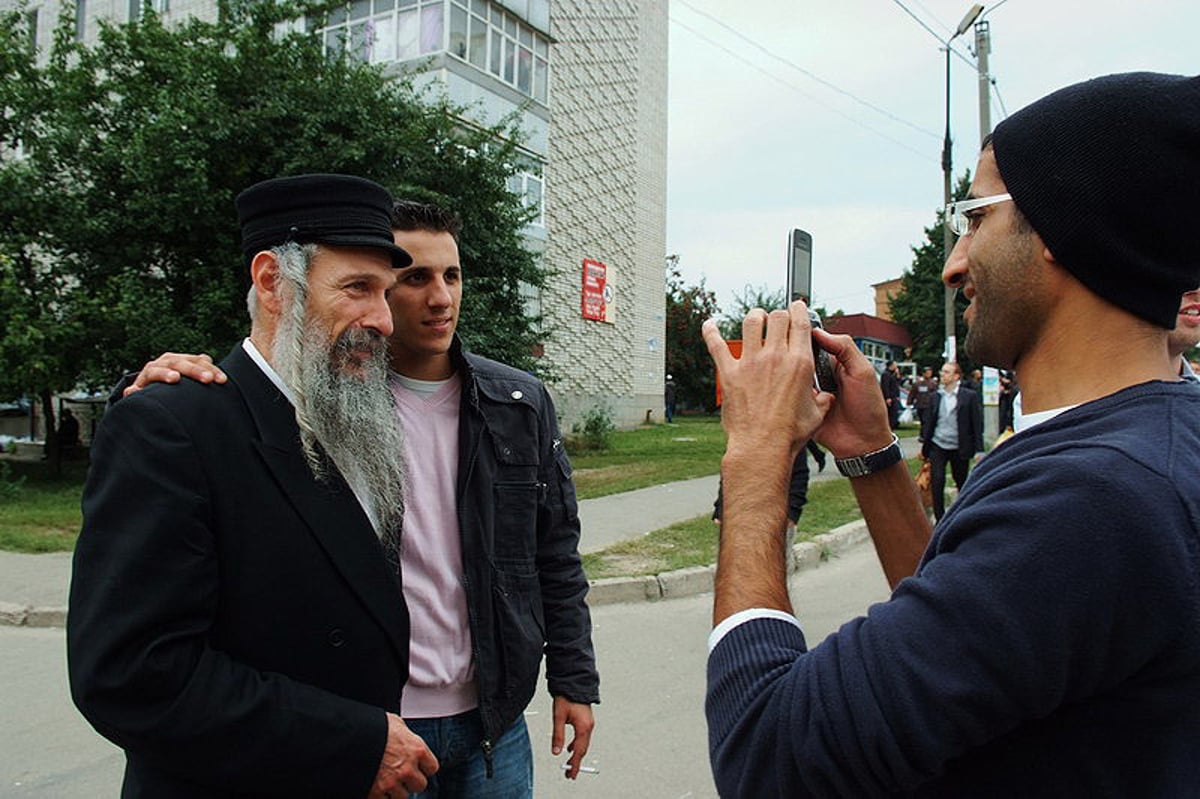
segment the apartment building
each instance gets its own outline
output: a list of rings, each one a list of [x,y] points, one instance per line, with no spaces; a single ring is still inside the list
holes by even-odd
[[[353,0],[322,24],[299,22],[323,37],[325,46],[411,76],[416,87],[466,107],[463,123],[488,125],[515,114],[524,133],[521,169],[509,186],[535,211],[524,238],[550,275],[545,289],[524,291],[528,311],[542,314],[546,327],[540,354],[558,377],[552,385],[565,430],[593,408],[607,407],[618,425],[630,426],[649,418],[661,421],[665,346],[665,213],[666,187],[667,3],[654,0]],[[78,39],[95,40],[100,19],[124,23],[142,14],[144,0],[36,0],[25,7],[39,50],[48,51],[53,27],[65,3],[72,5]],[[188,16],[216,19],[217,0],[150,0],[151,6],[168,21]],[[0,0],[0,8],[15,8],[18,0]]]

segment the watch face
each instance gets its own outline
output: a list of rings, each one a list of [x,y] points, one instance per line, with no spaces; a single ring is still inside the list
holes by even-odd
[[[835,462],[840,472],[847,477],[855,477],[862,476],[869,473],[866,463],[862,457],[855,457],[837,461]]]

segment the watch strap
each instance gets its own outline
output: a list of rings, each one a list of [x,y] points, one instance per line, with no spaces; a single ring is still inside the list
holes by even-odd
[[[850,478],[866,476],[880,471],[902,460],[903,457],[898,438],[893,432],[891,443],[880,449],[857,456],[841,459],[835,458],[834,462],[839,472],[843,475]]]

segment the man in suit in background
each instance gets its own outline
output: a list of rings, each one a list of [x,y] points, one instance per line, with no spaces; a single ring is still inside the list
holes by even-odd
[[[944,502],[945,470],[949,462],[955,484],[960,490],[965,482],[972,457],[983,449],[982,430],[982,412],[977,392],[961,384],[961,367],[955,362],[946,362],[940,370],[940,389],[928,406],[928,423],[923,426],[927,436],[923,441],[922,456],[931,462],[931,484],[935,519],[940,520],[945,510]]]
[[[400,718],[400,697],[408,672],[409,622],[398,570],[403,480],[399,459],[376,456],[403,443],[387,379],[387,337],[393,330],[387,297],[410,258],[391,238],[390,195],[378,184],[346,175],[310,175],[258,183],[237,197],[243,249],[253,285],[248,298],[252,332],[220,365],[229,380],[215,388],[188,381],[174,387],[151,387],[114,405],[98,430],[83,500],[84,525],[76,548],[67,633],[69,674],[74,701],[97,730],[127,752],[124,796],[221,797],[274,795],[397,798],[422,789],[439,764]]]
[[[899,370],[894,361],[888,360],[880,377],[880,385],[887,409],[890,427],[894,430],[898,428],[900,414],[902,409],[901,388]]]

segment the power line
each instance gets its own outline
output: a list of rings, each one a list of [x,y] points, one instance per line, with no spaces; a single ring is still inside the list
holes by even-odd
[[[919,0],[910,0],[910,2],[925,13],[928,17],[933,19],[938,25],[947,32],[942,38],[948,38],[950,34],[954,33],[954,29],[944,22],[932,11]]]
[[[981,18],[993,12],[1005,4],[1009,0],[998,0],[1000,1],[991,6],[985,11],[981,14]]]
[[[868,101],[861,98],[788,59],[775,53],[716,17],[698,8],[685,0],[675,0],[681,5],[685,6],[693,12],[711,21],[769,57],[784,64],[826,87],[893,121],[936,139],[940,138],[941,134],[929,130],[906,120]]]
[[[1000,93],[997,82],[993,78],[990,83],[995,91],[995,98],[999,105],[1003,117],[1007,118],[1008,113]]]
[[[930,159],[929,153],[921,151],[861,121],[855,119],[782,77],[771,72],[697,30],[675,18],[670,18],[672,22],[702,40],[770,78],[784,85],[855,125],[873,133],[925,159]]]
[[[964,62],[975,68],[976,64],[960,52],[952,47],[947,40],[940,36],[919,17],[899,0],[892,0],[924,29],[946,48]]]
[[[940,36],[900,0],[892,0],[905,12],[945,47],[949,47],[952,52],[967,64],[973,67],[978,71],[978,65],[967,58],[949,45],[947,39]],[[998,85],[994,76],[989,72],[984,76],[995,91],[995,97],[1003,116],[1007,117],[1008,113],[1000,96]],[[980,15],[980,19],[987,14],[993,12],[1009,0],[1001,0]],[[927,9],[917,0],[910,0],[919,6],[928,13]],[[939,20],[938,24],[942,24]]]

